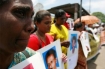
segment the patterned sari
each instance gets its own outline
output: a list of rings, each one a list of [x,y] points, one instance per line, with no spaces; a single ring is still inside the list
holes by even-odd
[[[13,60],[8,68],[8,69],[23,61],[28,58],[21,52],[17,52],[19,53],[15,53],[14,56],[14,60]],[[34,55],[36,52],[31,49],[27,47],[25,50],[25,52],[26,50],[29,55],[30,56]]]

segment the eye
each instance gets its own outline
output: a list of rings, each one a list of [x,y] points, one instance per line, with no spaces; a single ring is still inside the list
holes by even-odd
[[[15,9],[13,12],[13,14],[20,18],[25,18],[26,14],[26,12],[24,10],[20,9]]]

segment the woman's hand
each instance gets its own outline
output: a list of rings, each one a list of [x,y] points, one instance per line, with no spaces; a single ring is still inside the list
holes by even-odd
[[[62,60],[65,64],[67,61],[67,57],[63,52],[62,54]]]
[[[62,43],[61,41],[61,46],[64,46],[68,48],[70,44],[70,41],[63,41]]]

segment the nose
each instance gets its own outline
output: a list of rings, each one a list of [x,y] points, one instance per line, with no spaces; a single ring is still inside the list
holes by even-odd
[[[26,32],[31,33],[33,32],[35,28],[34,29],[34,24],[32,20],[28,21],[27,20],[26,31]]]

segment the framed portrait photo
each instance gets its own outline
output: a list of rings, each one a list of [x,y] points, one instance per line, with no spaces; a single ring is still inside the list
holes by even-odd
[[[42,54],[44,65],[45,63],[45,68],[48,69],[64,69],[64,62],[63,64],[61,57],[62,59],[62,53],[61,49],[60,40],[58,40],[44,47],[37,51],[40,52]]]
[[[67,56],[68,57],[67,64],[67,69],[74,69],[77,64],[78,56],[78,48],[79,50],[78,41],[78,33],[80,32],[74,31],[69,31],[69,37],[70,45],[68,49]]]

